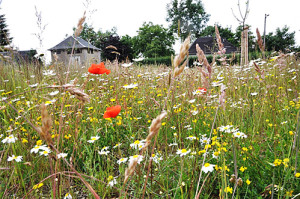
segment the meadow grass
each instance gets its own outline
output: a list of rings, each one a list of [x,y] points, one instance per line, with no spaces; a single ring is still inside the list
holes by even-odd
[[[17,67],[12,64],[0,65],[0,118],[1,132],[0,155],[0,198],[56,198],[70,197],[77,198],[93,198],[93,190],[102,198],[193,198],[197,195],[202,198],[293,198],[300,193],[300,173],[298,153],[299,145],[299,115],[300,101],[299,72],[300,64],[292,54],[275,56],[268,60],[256,60],[257,69],[251,62],[249,66],[212,66],[213,72],[206,91],[199,89],[204,87],[199,68],[187,68],[173,78],[175,69],[162,66],[142,66],[134,65],[128,68],[107,63],[105,67],[112,70],[110,74],[95,75],[88,73],[89,66],[76,67],[72,66],[68,74],[69,80],[65,82],[67,67],[57,64],[42,68],[38,74],[32,65]],[[43,127],[40,106],[44,103],[52,123],[50,133],[54,148],[48,144],[34,128]],[[164,109],[168,112],[166,118],[162,119],[157,131],[148,148],[144,147],[152,120],[161,114]],[[116,118],[103,119],[106,108],[121,104],[121,112]],[[137,161],[132,174],[124,184],[125,174],[130,159]],[[66,84],[72,85],[88,96],[89,100],[83,102]],[[221,84],[226,85],[224,106],[220,105],[219,97]]]

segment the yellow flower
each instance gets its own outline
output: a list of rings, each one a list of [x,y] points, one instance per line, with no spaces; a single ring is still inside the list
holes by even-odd
[[[34,184],[33,189],[37,189],[43,186],[45,184],[42,183],[40,183],[35,185]]]
[[[300,177],[300,173],[296,173],[295,176],[297,178],[299,178]]]
[[[166,122],[164,122],[161,124],[162,126],[166,125]]]
[[[279,159],[275,159],[274,163],[273,163],[275,166],[279,166],[282,162],[283,161]]]
[[[283,166],[284,164],[286,168],[287,166],[288,168],[289,158],[285,158],[283,161]]]
[[[292,135],[294,134],[293,131],[289,131],[289,134]]]
[[[69,135],[65,135],[64,138],[66,139],[70,139],[71,135],[72,134],[67,134]]]
[[[248,151],[248,148],[244,147],[242,147],[243,152],[244,151]]]
[[[246,168],[248,167],[242,167],[244,166],[240,167],[239,171],[240,170],[242,172],[243,172],[248,169]]]
[[[233,188],[232,188],[228,186],[228,188],[227,186],[224,190],[224,192],[229,193],[227,192],[232,193],[233,192]]]
[[[114,179],[114,177],[110,175],[107,180],[109,182]]]
[[[36,143],[36,145],[40,146],[41,144],[42,146],[42,140],[38,140]]]
[[[249,186],[251,182],[248,178],[246,181],[247,186],[248,184]]]
[[[293,190],[289,191],[288,192],[287,190],[286,195],[290,197],[293,195]]]
[[[24,138],[22,138],[22,143],[28,143],[28,140]]]

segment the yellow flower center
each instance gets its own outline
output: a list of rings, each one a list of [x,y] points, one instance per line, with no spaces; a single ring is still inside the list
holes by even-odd
[[[205,167],[209,167],[211,165],[209,163],[205,163],[204,165]]]
[[[133,143],[137,145],[141,142],[138,140],[137,140]]]
[[[188,151],[186,149],[182,149],[181,152],[182,153],[186,153]]]
[[[138,158],[140,156],[138,155],[134,155],[133,158]]]

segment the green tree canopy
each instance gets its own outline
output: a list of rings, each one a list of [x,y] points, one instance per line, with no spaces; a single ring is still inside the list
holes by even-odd
[[[192,36],[199,37],[200,33],[209,19],[210,15],[205,12],[204,7],[201,1],[202,0],[181,0],[179,3],[178,0],[172,0],[172,2],[171,3],[167,5],[167,22],[170,22],[170,28],[173,33],[179,33],[181,39],[184,40],[190,33]]]
[[[172,32],[165,28],[161,25],[155,25],[151,22],[147,23],[145,22],[142,27],[140,27],[138,31],[138,35],[133,38],[133,48],[135,52],[136,55],[141,53],[145,56],[149,58],[154,57],[168,56],[172,54],[174,54],[174,49],[173,51],[172,46],[175,42],[175,40]]]
[[[5,15],[3,14],[1,14],[0,17],[0,46],[10,45],[9,44],[11,43],[12,39],[10,36],[9,31],[7,27]]]
[[[121,40],[119,36],[114,36],[112,35],[107,38],[107,39],[103,44],[105,48],[103,50],[103,56],[111,61],[115,60],[116,58],[120,61],[126,61],[127,59],[131,60],[132,58],[132,51],[131,47]],[[109,47],[112,46],[114,47]]]
[[[266,50],[269,51],[275,50],[276,51],[286,51],[286,49],[290,49],[294,48],[295,42],[295,32],[289,32],[289,27],[285,26],[282,29],[278,28],[277,28],[275,33],[271,32],[267,35],[266,36]]]
[[[219,25],[217,25],[221,38],[223,38],[230,42],[231,43],[235,46],[238,47],[238,41],[236,41],[235,34],[230,28],[224,28]],[[200,33],[200,35],[201,37],[206,36],[210,36],[215,37],[215,26],[207,26],[207,27],[203,29]]]

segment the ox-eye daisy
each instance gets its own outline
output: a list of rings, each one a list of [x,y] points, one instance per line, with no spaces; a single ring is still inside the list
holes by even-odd
[[[15,160],[17,162],[21,162],[23,157],[21,156],[17,156],[13,155],[8,157],[7,161],[11,161]]]
[[[117,162],[119,164],[124,163],[129,159],[127,158],[120,158]]]
[[[214,169],[215,165],[209,163],[205,163],[203,167],[202,166],[202,171],[206,173],[208,172],[212,172]]]
[[[89,139],[87,142],[92,143],[93,143],[101,137],[98,136],[92,136],[90,141]]]
[[[181,149],[177,149],[179,150],[175,153],[177,154],[181,156],[181,157],[186,155],[190,153],[191,151],[192,150]]]
[[[16,143],[14,142],[18,139],[15,137],[14,136],[14,135],[10,134],[12,135],[10,135],[2,140],[2,143]]]
[[[141,155],[133,155],[135,156],[130,156],[129,158],[129,162],[131,162],[136,159],[138,160],[138,164],[140,164],[144,157]]]

